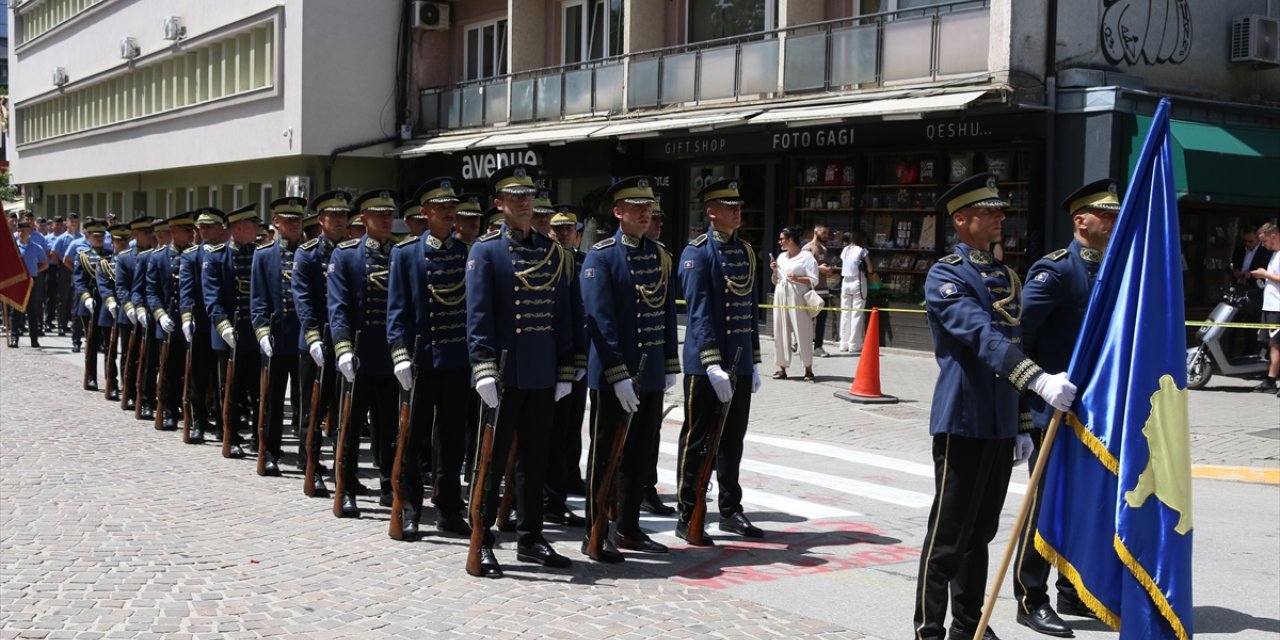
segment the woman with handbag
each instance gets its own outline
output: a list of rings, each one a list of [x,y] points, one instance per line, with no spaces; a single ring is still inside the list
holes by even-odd
[[[786,379],[791,357],[791,345],[794,341],[798,346],[799,358],[805,369],[804,381],[815,382],[812,370],[814,325],[813,320],[822,305],[821,299],[813,289],[818,281],[818,266],[813,254],[801,250],[800,242],[803,231],[798,225],[782,229],[778,239],[780,248],[784,251],[775,260],[771,259],[772,278],[775,285],[773,318],[774,328],[775,360],[779,370],[773,375],[773,379]]]

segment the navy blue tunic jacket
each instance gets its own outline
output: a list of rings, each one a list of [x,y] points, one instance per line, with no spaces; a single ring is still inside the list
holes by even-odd
[[[259,247],[253,255],[250,294],[250,312],[256,340],[260,341],[265,336],[271,336],[273,354],[296,356],[299,346],[299,325],[291,283],[294,273],[297,246],[288,244],[282,237],[271,244]]]
[[[355,356],[357,360],[357,376],[390,376],[393,372],[386,332],[386,324],[388,301],[389,259],[390,242],[380,242],[367,236],[339,243],[331,258],[328,269],[327,290],[328,316],[336,357],[353,352],[355,332],[360,331],[361,337]]]
[[[391,349],[393,364],[409,361],[415,338],[421,337],[419,351],[412,356],[419,367],[444,372],[470,369],[467,346],[465,269],[468,253],[466,245],[451,238],[442,240],[426,232],[422,237],[407,239],[392,249],[387,317],[387,340]]]
[[[756,318],[757,294],[755,284],[756,260],[753,248],[737,236],[709,229],[707,233],[691,240],[682,253],[679,270],[688,312],[688,320],[683,353],[683,366],[685,374],[706,375],[707,366],[718,364],[727,372],[737,375],[753,374],[753,365],[760,362],[759,330]],[[734,355],[740,347],[743,352],[736,371],[730,372]]]

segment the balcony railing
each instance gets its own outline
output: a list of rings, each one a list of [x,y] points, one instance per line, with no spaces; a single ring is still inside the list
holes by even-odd
[[[426,89],[421,93],[420,128],[424,131],[467,129],[499,124],[556,121],[583,116],[604,116],[675,105],[694,106],[776,98],[810,93],[855,91],[987,72],[990,0],[966,0],[924,8],[874,14],[635,53],[576,64],[520,72],[444,87]]]

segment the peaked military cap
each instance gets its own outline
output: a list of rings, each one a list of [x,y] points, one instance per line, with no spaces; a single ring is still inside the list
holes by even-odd
[[[550,192],[546,190],[539,190],[536,195],[533,202],[533,210],[535,214],[549,215],[554,213],[554,206],[551,197]]]
[[[82,229],[85,234],[93,235],[96,234],[105,234],[106,230],[106,226],[104,221],[90,218],[91,219],[86,219]]]
[[[480,194],[469,192],[467,193],[458,194],[459,202],[456,213],[460,216],[479,217],[483,216],[482,198]]]
[[[617,181],[607,190],[606,195],[607,199],[613,202],[621,200],[631,204],[650,204],[656,201],[652,188],[654,180],[647,176],[632,176]]]
[[[130,230],[137,231],[152,231],[155,221],[155,219],[149,216],[141,216],[134,219],[128,223]]]
[[[259,221],[257,210],[257,203],[255,202],[243,206],[226,214],[226,218],[229,223],[251,220],[256,222]]]
[[[197,225],[208,224],[215,224],[223,226],[227,226],[227,218],[226,214],[216,207],[203,207],[195,211]]]
[[[307,229],[319,225],[319,218],[318,214],[313,213],[306,216],[302,219],[302,228]]]
[[[28,221],[22,220],[17,223],[17,228],[21,230],[22,229],[32,229],[32,223]]]
[[[196,223],[196,217],[193,212],[187,212],[172,216],[166,220],[166,223],[170,225],[170,228],[179,226],[184,227],[194,227]]]
[[[56,216],[52,218],[52,222],[56,224],[65,222],[64,218],[61,216]]]
[[[356,197],[352,204],[353,210],[361,212],[365,211],[395,213],[398,208],[398,196],[395,190],[387,189],[374,189],[365,192]]]
[[[412,200],[420,204],[456,202],[461,201],[454,188],[460,183],[453,177],[433,177],[420,185],[413,195]]]
[[[320,194],[315,197],[313,201],[314,210],[319,214],[332,210],[350,211],[352,197],[350,193],[340,190],[332,190]]]
[[[357,226],[364,227],[365,225],[361,214],[357,213],[356,215],[350,217],[348,222],[348,226]]]
[[[1007,208],[1010,204],[1000,196],[997,176],[992,173],[978,173],[964,180],[949,189],[940,196],[935,203],[943,213],[950,215],[963,208]]]
[[[578,220],[578,212],[576,207],[566,204],[559,204],[554,206],[555,214],[552,218],[550,223],[552,226],[569,225],[577,226]]]
[[[271,201],[271,208],[273,215],[277,215],[288,218],[301,218],[305,213],[308,199],[296,196],[285,196]]]
[[[651,206],[651,214],[655,216],[659,216],[663,215],[663,212],[661,202],[662,197],[661,194],[655,192],[654,196],[654,200]]]
[[[1114,179],[1104,178],[1087,184],[1074,192],[1065,199],[1062,204],[1068,214],[1073,215],[1085,209],[1099,209],[1111,211],[1119,211],[1121,204],[1118,192],[1118,184]]]
[[[406,220],[416,218],[422,218],[421,210],[422,208],[421,204],[416,199],[412,199],[401,203],[399,209],[401,218]]]
[[[511,164],[497,170],[490,176],[490,189],[496,194],[504,192],[512,195],[531,194],[537,192],[533,178],[537,168],[530,165],[522,164]]]
[[[706,185],[698,192],[698,196],[704,204],[715,201],[728,205],[740,205],[744,202],[739,192],[740,180],[736,178],[724,178]]]
[[[70,220],[78,220],[80,219],[80,215],[75,212],[71,212],[67,214],[67,219]]]
[[[113,239],[122,240],[128,240],[130,233],[130,224],[115,224],[110,226],[106,229]]]
[[[495,207],[490,207],[485,213],[488,221],[488,225],[499,225],[503,224],[505,217],[503,212],[499,209]]]

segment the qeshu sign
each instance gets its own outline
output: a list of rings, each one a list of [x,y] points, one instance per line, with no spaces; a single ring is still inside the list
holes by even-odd
[[[492,174],[503,167],[513,164],[541,165],[541,160],[539,154],[531,149],[522,151],[500,152],[477,154],[469,154],[463,157],[462,170],[462,180],[481,180],[489,178]]]

